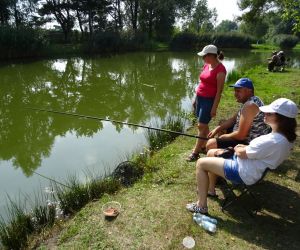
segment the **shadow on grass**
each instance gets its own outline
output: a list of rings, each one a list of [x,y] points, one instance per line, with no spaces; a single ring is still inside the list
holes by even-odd
[[[286,178],[290,178],[287,175],[287,174],[289,171],[293,171],[297,173],[295,173],[295,178],[291,178],[295,181],[298,182],[300,182],[300,169],[297,163],[293,160],[286,160],[281,164],[279,168],[277,168],[274,172],[278,174],[281,174],[286,176]],[[299,159],[300,158],[300,154],[298,153],[296,154],[295,152],[295,157]]]
[[[269,181],[264,181],[253,188],[253,192],[258,200],[262,205],[262,210],[252,219],[242,207],[242,205],[247,206],[251,206],[251,200],[249,196],[246,196],[228,208],[227,208],[225,213],[234,218],[239,222],[227,220],[220,223],[219,228],[227,231],[239,238],[243,239],[251,243],[266,249],[300,249],[300,241],[299,237],[300,227],[300,219],[299,215],[300,207],[300,195],[286,187],[277,184]]]

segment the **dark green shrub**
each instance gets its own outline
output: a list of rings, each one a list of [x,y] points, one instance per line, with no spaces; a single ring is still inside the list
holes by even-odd
[[[195,33],[187,32],[183,32],[175,35],[170,44],[170,48],[175,51],[193,50],[194,49],[198,47],[199,42],[199,38]]]
[[[212,34],[211,40],[212,38],[212,44],[214,44],[218,47],[223,48],[250,48],[252,43],[256,42],[255,41],[254,38],[244,34],[234,33],[223,33],[219,34],[217,33],[213,35]]]
[[[293,35],[292,35],[281,34],[277,35],[272,38],[272,42],[276,45],[283,49],[290,49],[294,48],[299,41],[299,39],[298,37]]]
[[[87,52],[94,52],[102,54],[116,53],[126,51],[134,51],[144,49],[150,49],[154,47],[153,43],[148,37],[146,33],[138,32],[136,33],[128,31],[129,32],[124,32],[120,33],[116,32],[99,32],[95,33],[93,37],[89,42],[87,48]]]
[[[120,51],[122,47],[122,40],[120,34],[116,32],[111,32],[107,31],[109,32],[99,32],[95,33],[93,37],[89,42],[89,52],[104,53],[104,54],[109,53],[115,53]]]
[[[37,56],[41,55],[42,51],[46,48],[48,44],[43,31],[38,29],[34,29],[27,27],[20,27],[16,28],[8,26],[0,26],[0,59],[9,59],[25,57],[30,57]]]
[[[255,42],[254,38],[250,36],[232,32],[234,33],[219,34],[217,33],[213,34],[207,33],[196,35],[198,34],[188,32],[178,33],[178,34],[174,36],[173,40],[171,42],[170,46],[172,50],[193,50],[197,49],[198,50],[208,44],[214,44],[218,47],[223,48],[250,48],[252,43]]]

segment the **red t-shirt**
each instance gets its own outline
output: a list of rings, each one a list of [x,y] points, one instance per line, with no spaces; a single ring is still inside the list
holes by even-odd
[[[222,72],[226,74],[226,69],[222,63],[219,63],[213,70],[209,70],[209,65],[205,64],[201,73],[199,77],[200,78],[200,82],[196,90],[196,92],[197,96],[208,97],[215,97],[215,96],[217,92],[217,74]]]

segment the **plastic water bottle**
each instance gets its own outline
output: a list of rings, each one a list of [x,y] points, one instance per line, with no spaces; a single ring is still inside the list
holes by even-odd
[[[210,217],[206,215],[204,215],[200,213],[194,213],[193,216],[195,217],[202,218],[200,219],[208,221],[210,222],[216,225],[217,225],[217,220],[214,218]]]
[[[206,230],[212,233],[215,233],[216,231],[216,225],[208,221],[203,220],[200,225],[201,226]]]
[[[215,233],[216,231],[216,224],[213,223],[207,220],[202,219],[201,217],[197,216],[194,215],[193,218],[196,223],[200,226],[202,227],[207,231],[212,232],[210,233]]]

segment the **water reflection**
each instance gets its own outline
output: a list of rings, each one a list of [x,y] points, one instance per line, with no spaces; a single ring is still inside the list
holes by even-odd
[[[197,75],[195,65],[188,63],[182,59],[171,59],[166,55],[146,54],[134,54],[121,56],[117,58],[95,59],[87,59],[77,58],[53,60],[7,67],[1,69],[2,81],[1,115],[0,124],[0,159],[5,160],[10,160],[15,167],[21,167],[26,175],[30,175],[37,167],[41,166],[42,159],[50,157],[56,136],[64,137],[71,133],[79,137],[92,137],[103,129],[103,123],[72,118],[46,113],[34,112],[24,109],[24,107],[36,107],[77,113],[101,117],[108,116],[113,119],[138,123],[143,123],[155,118],[163,118],[168,114],[175,114],[181,111],[181,101],[190,91],[191,83],[195,81],[190,79]],[[176,67],[176,60],[182,61],[176,74],[174,71]],[[120,132],[123,126],[119,124],[114,124],[116,131]]]

